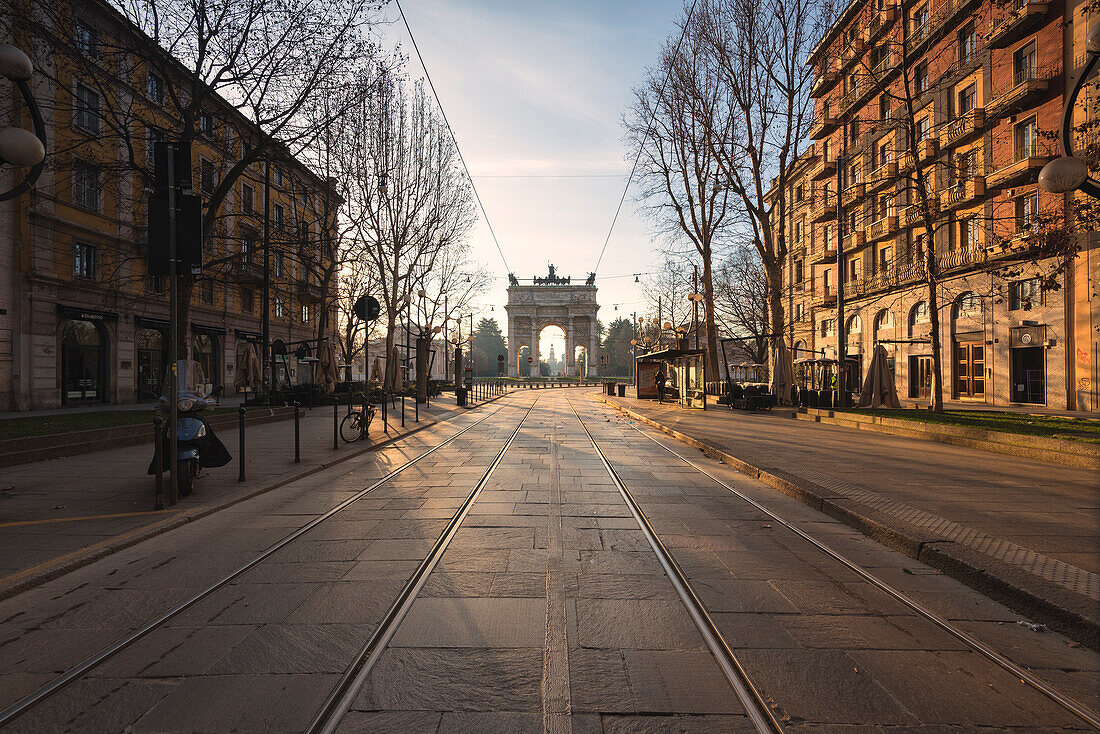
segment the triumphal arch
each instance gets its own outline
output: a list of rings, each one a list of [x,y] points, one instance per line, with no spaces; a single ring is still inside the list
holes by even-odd
[[[522,285],[513,274],[509,274],[508,302],[506,307],[508,321],[509,376],[515,377],[528,374],[528,364],[520,365],[520,349],[529,347],[532,360],[532,374],[538,374],[539,354],[538,342],[541,331],[548,326],[558,326],[565,332],[565,375],[578,376],[575,360],[576,346],[584,347],[587,357],[587,376],[595,376],[598,362],[597,303],[596,298],[595,273],[590,274],[583,284],[571,284],[571,278],[556,275],[554,266],[550,265],[547,277],[533,277],[531,285]]]

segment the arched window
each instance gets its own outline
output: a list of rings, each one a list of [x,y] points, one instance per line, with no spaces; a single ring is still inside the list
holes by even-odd
[[[192,358],[199,364],[205,383],[210,385],[209,390],[220,382],[220,377],[216,338],[206,334],[195,334],[192,338]]]
[[[876,332],[894,327],[894,321],[892,313],[889,309],[882,309],[877,314],[874,321],[874,328]]]
[[[857,314],[853,314],[848,320],[846,326],[846,334],[850,336],[854,334],[859,334],[862,330],[862,322],[860,316]]]
[[[795,342],[792,353],[793,359],[800,359],[809,356],[808,351],[805,346],[805,343],[802,339]]]
[[[956,300],[956,309],[957,317],[966,318],[978,317],[981,313],[982,307],[980,299],[973,291],[968,291],[959,296]]]
[[[921,324],[928,323],[929,320],[927,303],[923,301],[919,302],[910,310],[908,322],[909,330],[909,338],[915,337],[915,327]]]

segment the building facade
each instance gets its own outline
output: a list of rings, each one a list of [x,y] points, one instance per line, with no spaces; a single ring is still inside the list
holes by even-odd
[[[1084,2],[933,0],[900,3],[889,0],[854,0],[814,51],[814,120],[811,143],[794,166],[787,192],[790,215],[784,225],[791,252],[783,274],[789,318],[788,337],[797,358],[836,359],[840,335],[845,339],[849,380],[860,380],[877,343],[887,348],[902,403],[928,404],[932,383],[929,247],[932,253],[942,349],[944,399],[949,403],[1097,411],[1100,259],[1096,227],[1074,208],[1082,194],[1052,195],[1037,187],[1037,173],[1059,150],[1057,133],[1066,97],[1085,65],[1084,39],[1091,17]],[[1097,120],[1094,89],[1075,110],[1075,121]],[[1080,131],[1077,146],[1095,143],[1094,133]],[[843,309],[838,309],[838,282],[843,285]]]
[[[167,278],[148,276],[146,212],[152,179],[154,141],[175,139],[182,122],[173,113],[166,88],[173,83],[182,90],[184,69],[166,56],[158,64],[128,56],[127,48],[153,44],[106,2],[57,4],[49,13],[32,3],[8,41],[26,50],[37,68],[32,84],[47,126],[47,166],[33,190],[0,206],[0,410],[47,409],[89,403],[129,403],[156,398],[167,362],[169,314]],[[285,153],[247,167],[234,181],[216,212],[211,234],[203,238],[204,271],[186,290],[190,305],[186,334],[189,356],[201,363],[209,385],[232,395],[235,369],[246,348],[256,348],[260,354],[265,216],[269,225],[270,335],[278,379],[294,383],[310,379],[309,362],[298,363],[296,358],[310,355],[331,286],[321,245],[337,208],[325,181]],[[196,123],[199,133],[192,146],[193,188],[206,205],[248,147],[253,128],[234,106],[211,92]],[[16,172],[3,170],[0,185],[9,189]],[[13,98],[10,108],[26,122],[26,112]]]

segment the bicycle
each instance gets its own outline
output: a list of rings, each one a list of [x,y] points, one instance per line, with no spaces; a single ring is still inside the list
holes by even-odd
[[[373,420],[375,415],[375,408],[371,405],[366,406],[366,419],[363,418],[363,409],[349,411],[341,421],[339,432],[341,437],[345,442],[349,443],[363,439],[367,436],[370,424]]]

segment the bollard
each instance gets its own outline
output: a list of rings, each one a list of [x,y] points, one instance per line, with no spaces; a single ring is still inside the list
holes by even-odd
[[[384,427],[384,432],[388,434],[389,430],[388,423],[388,409],[386,395],[385,390],[383,390],[382,395],[382,415]]]
[[[245,470],[245,428],[246,408],[242,406],[238,409],[239,421],[239,473],[238,482],[244,482],[246,477]]]
[[[338,432],[339,418],[338,414],[339,406],[339,398],[334,395],[333,400],[333,450],[338,450],[339,446],[338,441]]]
[[[162,431],[163,419],[159,415],[154,417],[153,421],[154,429],[154,460],[155,482],[155,495],[154,510],[160,510],[164,509],[163,483],[163,473],[164,469],[163,456],[163,441]]]
[[[299,428],[300,410],[300,406],[298,402],[294,402],[293,406],[294,410],[294,463],[300,463],[300,432]]]

